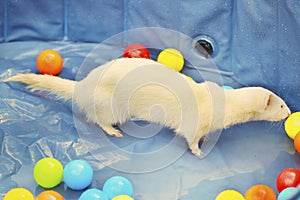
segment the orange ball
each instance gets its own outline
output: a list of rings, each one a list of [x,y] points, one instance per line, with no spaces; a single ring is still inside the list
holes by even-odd
[[[276,194],[273,189],[268,186],[261,184],[257,184],[259,185],[255,185],[248,189],[245,195],[245,199],[248,200],[276,200]]]
[[[294,146],[297,152],[300,154],[300,132],[298,132],[295,137],[294,140]]]
[[[36,200],[64,200],[64,197],[57,192],[53,190],[48,190],[46,191],[45,191],[39,194],[36,198]]]
[[[63,60],[60,54],[57,52],[53,50],[45,50],[41,52],[40,53],[36,60],[36,64],[39,71],[42,74],[54,75],[58,75],[61,71],[63,66]]]

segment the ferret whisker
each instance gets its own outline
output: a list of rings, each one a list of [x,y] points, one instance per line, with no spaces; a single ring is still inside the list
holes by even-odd
[[[270,132],[275,126],[276,125],[275,122],[269,122],[271,123],[266,123],[268,124],[267,131],[268,132]]]
[[[278,122],[275,122],[275,126],[274,127],[276,128],[274,132],[276,133],[280,133],[282,131],[280,131],[282,128],[284,122],[282,121]]]

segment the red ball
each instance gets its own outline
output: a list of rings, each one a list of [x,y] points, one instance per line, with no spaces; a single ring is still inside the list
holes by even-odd
[[[146,46],[142,45],[143,44],[134,43],[129,45],[125,48],[123,53],[123,57],[130,58],[145,58],[149,59],[150,58],[150,54]]]
[[[295,137],[294,140],[294,146],[297,152],[300,154],[300,132],[298,132]]]
[[[280,172],[280,173],[277,178],[276,183],[277,189],[279,193],[283,190],[289,187],[296,187],[299,185],[300,181],[300,170],[293,168],[288,168]]]

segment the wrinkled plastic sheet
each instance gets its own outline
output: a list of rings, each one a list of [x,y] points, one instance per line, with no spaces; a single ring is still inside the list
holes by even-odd
[[[263,86],[277,93],[286,101],[294,112],[300,109],[299,99],[300,93],[299,65],[300,61],[299,50],[299,0],[269,2],[265,1],[226,1],[222,0],[200,1],[142,1],[136,0],[118,1],[78,1],[72,0],[34,1],[28,0],[18,1],[4,0],[0,5],[0,42],[0,81],[14,74],[31,72],[38,73],[35,66],[35,58],[42,49],[55,49],[64,57],[64,68],[59,76],[74,80],[80,80],[94,67],[118,56],[127,43],[140,42],[153,48],[151,52],[154,59],[158,52],[153,50],[158,46],[160,50],[166,47],[182,47],[172,43],[180,40],[173,36],[183,33],[195,40],[206,36],[216,43],[216,51],[211,62],[196,55],[192,45],[184,47],[184,57],[191,56],[188,60],[195,68],[185,67],[183,72],[199,82],[206,80],[216,81],[221,85],[229,85],[235,88],[246,86]],[[104,181],[114,175],[122,175],[130,179],[134,186],[136,200],[152,199],[211,200],[220,192],[226,189],[234,189],[243,193],[254,184],[263,183],[276,190],[275,184],[278,173],[283,169],[293,167],[299,168],[299,156],[294,150],[292,142],[286,135],[283,128],[283,123],[255,122],[235,126],[217,133],[212,133],[206,144],[208,155],[203,159],[196,158],[188,150],[184,139],[175,137],[171,130],[142,122],[131,121],[119,128],[126,132],[124,139],[112,138],[105,135],[99,127],[86,122],[85,117],[69,102],[64,102],[45,92],[30,92],[22,83],[0,83],[0,197],[13,187],[25,187],[31,190],[35,195],[44,190],[34,183],[32,172],[34,165],[42,157],[55,157],[64,164],[73,159],[85,159],[91,164],[96,174],[91,187],[102,188]],[[117,38],[122,40],[111,40],[101,46],[101,42],[117,34],[139,27],[162,27],[177,31],[176,33],[159,29],[156,33],[166,33],[164,37],[153,40],[154,34],[143,34],[143,37]],[[56,189],[67,199],[77,199],[83,191],[72,191],[62,183]],[[148,152],[154,152],[153,156],[146,160],[141,156]]]
[[[44,157],[54,157],[61,161],[63,165],[74,159],[85,159],[91,164],[95,172],[94,179],[90,187],[102,188],[104,181],[114,175],[121,175],[130,179],[135,187],[135,199],[214,199],[217,194],[225,189],[235,189],[243,193],[252,185],[262,183],[276,189],[275,185],[277,174],[282,170],[289,167],[299,168],[300,160],[293,147],[292,142],[286,135],[283,128],[283,123],[255,122],[235,126],[222,131],[220,137],[209,154],[204,159],[200,159],[191,154],[188,150],[184,139],[176,137],[171,130],[142,122],[131,122],[119,127],[126,136],[122,139],[109,137],[104,134],[100,128],[93,124],[86,122],[84,116],[74,108],[71,102],[64,102],[55,98],[55,96],[44,92],[30,92],[23,84],[17,83],[6,84],[2,82],[0,86],[1,93],[0,108],[0,139],[1,143],[0,170],[0,191],[3,196],[12,187],[25,187],[29,189],[36,195],[44,190],[34,182],[32,173],[34,165],[38,160]],[[65,62],[61,77],[75,79],[84,63],[89,64],[88,60],[89,54],[97,49],[97,44],[58,42],[17,42],[6,44],[1,44],[0,81],[14,74],[32,72],[37,73],[35,65],[36,56],[41,50],[50,48],[59,51],[63,57]],[[68,199],[77,199],[83,191],[71,191],[63,183],[54,189],[58,191]],[[132,155],[144,155],[148,152],[160,152],[146,160]],[[149,131],[154,129],[159,129],[153,136]],[[115,152],[116,147],[124,153]],[[106,62],[100,58],[99,62]],[[161,150],[167,147],[167,151]]]

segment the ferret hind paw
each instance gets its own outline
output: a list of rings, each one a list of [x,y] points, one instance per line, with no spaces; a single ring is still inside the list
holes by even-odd
[[[193,148],[195,149],[191,149],[191,152],[196,156],[200,158],[202,158],[206,155],[198,148]]]

